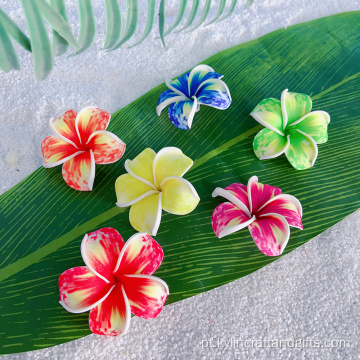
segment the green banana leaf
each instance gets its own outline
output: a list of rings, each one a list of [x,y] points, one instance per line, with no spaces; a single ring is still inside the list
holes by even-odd
[[[157,151],[166,146],[176,146],[194,160],[194,166],[185,176],[196,188],[201,198],[199,206],[190,215],[180,216],[164,213],[156,239],[164,249],[165,257],[162,265],[156,274],[168,283],[170,292],[167,303],[172,303],[217,287],[251,273],[275,260],[262,254],[257,248],[246,229],[219,240],[212,231],[211,222],[212,211],[223,200],[210,197],[215,187],[224,187],[234,182],[246,183],[250,176],[257,175],[260,181],[279,187],[298,198],[304,206],[303,231],[292,228],[290,240],[284,254],[288,253],[336,223],[360,207],[359,181],[360,169],[360,38],[359,12],[350,12],[316,20],[276,31],[260,38],[224,51],[203,62],[223,74],[234,101],[228,110],[222,111],[204,106],[195,117],[192,129],[188,131],[179,130],[170,123],[165,110],[160,118],[154,113],[159,94],[166,89],[165,85],[160,85],[113,115],[109,129],[127,143],[126,155],[116,164],[97,167],[94,189],[91,193],[75,191],[66,185],[62,178],[60,167],[49,169],[40,168],[16,186],[0,197],[0,354],[44,348],[89,335],[88,314],[72,314],[65,311],[58,302],[58,276],[68,268],[83,265],[80,253],[80,244],[84,234],[105,226],[115,227],[127,239],[135,232],[129,224],[128,210],[116,207],[114,185],[116,178],[125,172],[124,163],[126,158],[132,159],[148,146]],[[314,168],[303,171],[294,170],[284,156],[260,162],[253,153],[252,140],[261,127],[249,115],[258,102],[267,97],[279,98],[284,88],[312,95],[314,110],[324,110],[330,114],[329,141],[319,147],[319,155]]]

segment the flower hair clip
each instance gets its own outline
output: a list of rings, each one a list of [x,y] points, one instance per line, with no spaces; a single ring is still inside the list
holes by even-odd
[[[200,105],[206,105],[217,109],[224,110],[230,106],[231,102],[231,98],[229,90],[227,86],[221,79],[223,75],[217,73],[210,67],[206,65],[198,65],[189,72],[172,81],[166,81],[166,84],[169,89],[163,92],[160,96],[156,110],[158,117],[164,108],[169,106],[168,115],[172,123],[180,129],[189,130],[192,125],[195,113],[200,110]]]
[[[163,210],[169,213],[177,215],[184,215],[193,211],[199,203],[200,199],[195,189],[191,183],[182,177],[190,168],[193,164],[192,160],[175,147],[165,147],[157,153],[149,148],[145,149],[136,157],[132,160],[125,160],[125,167],[127,174],[122,175],[116,180],[115,189],[117,197],[117,201],[116,205],[120,207],[126,207],[131,206],[129,214],[129,219],[131,224],[136,231],[146,232],[152,235],[156,235],[160,225]]]
[[[217,237],[221,238],[247,227],[254,241],[261,252],[269,256],[277,256],[281,255],[289,240],[290,234],[290,226],[303,229],[302,220],[302,206],[298,199],[291,195],[286,194],[282,194],[281,189],[266,184],[258,183],[258,177],[254,176],[249,179],[247,186],[239,183],[235,183],[230,185],[224,189],[220,188],[216,188],[212,195],[213,197],[220,196],[230,201],[221,204],[216,207],[212,215],[212,227]]]
[[[255,137],[253,143],[253,148],[257,157],[261,160],[274,158],[284,153],[292,166],[298,170],[303,170],[312,167],[315,163],[318,153],[318,149],[317,144],[321,144],[327,142],[328,138],[327,128],[330,121],[330,117],[328,113],[320,110],[311,112],[312,106],[312,100],[308,95],[289,92],[287,89],[282,92],[281,100],[270,98],[261,101],[255,108],[251,114],[253,118],[265,127]]]
[[[162,280],[152,275],[162,263],[163,257],[163,251],[160,245],[147,234],[138,233],[134,235],[125,243],[121,235],[114,228],[104,228],[85,235],[81,245],[81,255],[86,266],[81,266],[69,269],[62,273],[59,278],[60,304],[68,311],[74,313],[82,313],[90,310],[89,321],[90,330],[95,334],[116,336],[125,334],[128,330],[130,325],[131,314],[147,319],[155,318],[160,313],[169,293],[168,285]]]
[[[43,167],[50,168],[62,164],[62,174],[65,181],[69,186],[76,190],[83,191],[92,191],[95,175],[95,164],[109,164],[118,161],[124,154],[126,146],[124,142],[111,132],[106,131],[109,123],[111,115],[105,111],[95,107],[88,107],[81,110],[78,114],[73,110],[67,111],[59,117],[50,119],[50,127],[54,134],[45,138],[41,144],[41,148],[44,161]]]

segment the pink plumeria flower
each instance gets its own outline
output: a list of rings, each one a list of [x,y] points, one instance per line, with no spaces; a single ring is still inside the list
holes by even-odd
[[[290,236],[290,232],[289,225],[303,230],[302,220],[302,206],[298,199],[291,195],[286,194],[282,194],[281,189],[266,184],[258,183],[258,177],[254,176],[249,179],[247,186],[239,183],[235,183],[225,188],[215,188],[212,197],[221,196],[230,201],[221,204],[216,207],[212,216],[212,226],[215,233],[219,238],[226,236],[246,227],[248,228],[252,237],[260,251],[266,255],[271,256],[276,256],[281,255],[287,244]]]
[[[59,280],[60,304],[68,311],[74,313],[82,313],[90,310],[89,325],[92,332],[101,335],[108,335],[115,336],[126,333],[129,328],[131,314],[147,319],[154,318],[159,314],[169,293],[168,285],[162,280],[152,275],[158,268],[163,261],[163,251],[161,247],[152,237],[144,233],[134,234],[125,244],[121,235],[114,228],[103,228],[85,235],[81,245],[81,254],[86,265],[69,269],[60,275]]]
[[[92,191],[95,175],[95,164],[109,164],[118,161],[124,154],[126,146],[124,142],[111,132],[106,131],[110,120],[111,115],[105,111],[95,107],[88,107],[81,110],[78,114],[73,110],[67,111],[57,118],[50,119],[50,127],[55,136],[49,136],[44,139],[41,144],[41,148],[44,161],[43,167],[48,168],[63,164],[62,169],[62,174],[65,181],[70,187],[80,191]]]

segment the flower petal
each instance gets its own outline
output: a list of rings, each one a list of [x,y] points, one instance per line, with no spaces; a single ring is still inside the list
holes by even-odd
[[[68,142],[75,146],[75,147],[80,148],[81,144],[77,133],[75,125],[75,121],[77,114],[74,110],[69,110],[64,113],[58,117],[50,119],[50,127],[55,134],[63,140]]]
[[[281,255],[287,244],[290,236],[290,231],[289,226],[287,222],[284,217],[278,214],[267,214],[266,216],[260,217],[249,225],[249,230],[254,241],[261,252],[268,256],[277,256]]]
[[[129,330],[131,316],[131,312],[129,302],[125,293],[123,285],[117,285],[107,298],[102,303],[90,310],[89,323],[90,329],[94,334],[114,336],[123,335]]]
[[[173,91],[169,89],[161,93],[158,100],[158,105],[159,105],[164,102],[164,101],[169,99],[172,98],[179,96],[178,94]]]
[[[123,155],[125,151],[126,146],[124,142],[112,133],[107,131],[101,130],[92,133],[89,138],[87,143],[87,147],[91,148],[93,152],[96,165],[97,164],[108,164],[113,163],[119,160]]]
[[[118,258],[114,272],[116,276],[123,274],[139,274],[150,275],[156,271],[161,264],[163,259],[163,251],[160,245],[150,236],[144,233],[137,233],[132,236],[125,244]]]
[[[76,190],[83,191],[92,191],[95,175],[95,163],[93,154],[92,149],[75,157],[67,161],[63,165],[62,170],[62,174],[65,181],[68,185]]]
[[[191,128],[194,116],[197,110],[197,102],[196,98],[193,100],[185,101],[181,101],[173,103],[169,106],[168,113],[169,117],[171,121],[176,127],[180,129],[187,130]]]
[[[283,116],[283,130],[287,126],[298,120],[302,117],[310,112],[312,107],[312,101],[310,97],[305,94],[289,92],[286,88],[282,93],[281,98],[281,105]]]
[[[191,98],[192,96],[196,95],[198,89],[201,84],[205,81],[209,79],[219,79],[223,77],[223,75],[217,73],[210,67],[206,65],[202,64],[201,64],[192,69],[189,75],[188,84],[189,97]]]
[[[153,164],[156,154],[152,149],[146,148],[137,156],[131,161],[127,159],[125,163],[125,168],[127,172],[137,179],[145,183],[154,189],[155,189],[154,183],[153,168]]]
[[[94,307],[106,298],[112,290],[113,286],[114,285],[108,284],[93,273],[87,267],[83,266],[69,269],[62,273],[59,278],[60,304],[68,311],[74,313],[80,313],[85,312]]]
[[[312,137],[317,144],[321,144],[327,142],[328,138],[328,133],[327,131],[330,120],[330,116],[327,112],[323,111],[315,111],[306,115],[302,118],[292,124],[293,128],[297,129],[307,134]]]
[[[102,130],[106,130],[110,120],[111,115],[107,112],[96,107],[88,107],[81,110],[77,115],[75,123],[77,131],[81,144],[86,144],[91,134],[96,131]]]
[[[273,197],[277,195],[281,194],[281,189],[276,187],[265,184],[259,183],[257,178],[258,177],[254,176],[249,179],[247,187],[248,191],[249,205],[251,214],[256,214],[259,209],[268,201]]]
[[[131,311],[134,315],[147,319],[149,319],[157,317],[165,303],[166,299],[169,294],[169,290],[167,284],[162,280],[154,276],[148,275],[121,275],[120,280],[124,286],[125,292],[129,300]]]
[[[154,159],[153,166],[154,182],[156,186],[160,186],[160,185],[164,179],[170,176],[174,176],[181,177],[188,171],[193,164],[193,161],[182,152],[179,148],[173,147],[165,147],[157,153]]]
[[[222,80],[216,79],[208,79],[202,83],[198,90],[197,89],[196,97],[199,103],[223,110],[228,108],[231,103],[231,96],[228,88],[226,84]]]
[[[167,90],[161,94],[158,101],[158,105],[156,108],[156,112],[159,117],[161,113],[164,108],[171,104],[175,102],[184,101],[188,100],[188,98],[184,95],[180,95],[171,90]]]
[[[159,193],[151,187],[147,185],[143,182],[135,178],[129,174],[124,174],[117,178],[115,185],[115,189],[117,197],[117,201],[116,205],[120,207],[126,207],[134,204],[142,199],[146,198],[148,196]]]
[[[251,217],[251,213],[248,207],[248,200],[245,200],[243,196],[234,194],[234,191],[233,191],[235,187],[232,187],[231,186],[231,184],[228,188],[230,187],[230,190],[223,189],[218,187],[213,191],[212,196],[213,197],[219,196],[223,197],[228,200],[235,205],[246,214],[250,217]],[[241,184],[232,184],[235,185],[243,185]]]
[[[261,160],[274,158],[284,153],[287,149],[290,143],[290,140],[289,136],[283,136],[271,130],[265,128],[258,132],[253,141],[253,148],[256,156]]]
[[[268,98],[261,101],[250,114],[254,119],[262,125],[271,130],[283,136],[284,136],[283,127],[283,117],[280,100],[273,98]]]
[[[249,207],[247,190],[247,186],[243,184],[239,183],[233,183],[225,188],[224,190],[225,190],[234,196],[243,203],[246,207],[247,210]]]
[[[162,206],[163,210],[173,214],[180,215],[184,215],[189,213],[193,211],[199,203],[200,199],[195,189],[190,182],[182,178],[178,177],[171,176],[163,180],[160,186],[162,193]]]
[[[84,153],[84,151],[80,151],[73,146],[69,143],[61,139],[54,136],[48,136],[42,141],[41,145],[41,149],[44,161],[43,167],[47,168],[54,167],[61,164],[74,157],[80,154]]]
[[[258,215],[260,216],[264,216],[269,213],[274,213],[282,215],[287,221],[289,225],[298,228],[303,229],[302,220],[301,222],[302,214],[302,208],[301,204],[298,199],[291,195],[285,194],[281,194],[272,198],[259,210]]]
[[[103,228],[85,235],[85,236],[81,244],[81,254],[85,263],[92,272],[107,283],[113,282],[115,280],[113,274],[120,252],[124,245],[124,240],[118,231],[109,227],[107,228]]]
[[[136,203],[131,206],[129,214],[129,218],[130,222],[134,229],[140,232],[145,232],[154,236],[156,235],[159,227],[160,226],[162,210],[161,205],[161,193],[157,193],[159,194],[150,195]]]
[[[293,167],[298,170],[303,170],[309,168],[313,166],[316,160],[318,153],[318,149],[316,144],[312,137],[308,135],[300,130],[295,129],[290,131],[290,144],[288,148],[285,153],[288,160]]]
[[[189,98],[188,84],[188,80],[190,72],[187,72],[187,73],[181,76],[174,80],[168,81],[166,81],[166,84],[170,90],[171,90],[179,95],[183,95]]]
[[[229,202],[225,202],[217,206],[213,212],[212,217],[212,227],[214,232],[219,239],[225,236],[233,233],[243,228],[247,227],[250,223],[254,221],[255,217],[251,218],[244,211],[240,209],[235,205]]]

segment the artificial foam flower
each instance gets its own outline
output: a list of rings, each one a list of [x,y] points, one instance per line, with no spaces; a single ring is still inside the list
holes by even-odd
[[[175,80],[166,81],[166,85],[170,89],[165,91],[160,95],[156,111],[159,117],[162,110],[169,105],[168,114],[171,121],[178,128],[187,130],[191,128],[195,112],[200,111],[200,104],[210,106],[222,110],[227,109],[231,103],[231,98],[229,90],[227,86],[221,79],[223,75],[217,73],[210,67],[206,65],[198,65],[190,71]]]
[[[256,107],[251,114],[253,118],[265,127],[255,137],[253,143],[254,152],[260,160],[274,158],[284,153],[290,163],[295,169],[300,170],[306,169],[312,167],[316,160],[318,153],[318,149],[317,144],[321,144],[327,142],[328,138],[327,130],[330,117],[328,113],[324,111],[315,111],[311,112],[312,106],[312,100],[308,95],[289,92],[287,89],[282,92],[281,100],[270,98],[261,101]]]
[[[128,173],[120,176],[116,181],[115,185],[115,189],[117,197],[117,206],[122,207],[126,207],[131,205],[129,216],[130,223],[137,231],[146,232],[155,236],[159,228],[162,214],[162,209],[170,213],[177,215],[184,215],[193,211],[198,204],[200,199],[194,187],[186,180],[181,177],[190,169],[193,164],[192,160],[183,154],[181,150],[175,147],[165,147],[156,154],[152,149],[148,148],[143,151],[134,159],[125,161],[125,168]]]
[[[121,235],[114,228],[104,228],[85,235],[81,245],[81,255],[86,265],[69,269],[62,273],[59,278],[60,304],[68,311],[74,313],[82,313],[90,310],[89,321],[90,330],[94,333],[101,335],[108,335],[115,336],[126,333],[129,328],[131,314],[147,319],[154,318],[159,314],[169,293],[168,285],[162,280],[152,275],[158,268],[163,261],[163,251],[160,245],[148,235],[143,233],[134,234],[125,244]]]
[[[212,215],[212,227],[216,235],[220,238],[233,233],[248,226],[248,228],[252,237],[260,251],[266,255],[271,256],[276,256],[281,255],[287,244],[290,236],[290,232],[289,225],[303,230],[301,219],[302,217],[302,207],[298,199],[291,195],[286,194],[282,194],[281,189],[266,184],[258,183],[258,177],[254,176],[249,179],[247,186],[239,183],[232,184],[224,189],[220,188],[215,188],[212,197],[221,196],[230,201],[221,204],[216,207]]]
[[[44,139],[41,144],[41,148],[44,161],[43,167],[48,168],[63,164],[62,169],[62,174],[65,181],[69,186],[77,190],[84,191],[92,191],[95,175],[95,164],[109,164],[118,161],[122,156],[125,151],[126,146],[124,142],[111,132],[106,131],[111,115],[105,111],[95,107],[88,107],[81,110],[78,114],[73,110],[67,111],[59,117],[50,119],[50,127],[55,136],[49,136]]]

